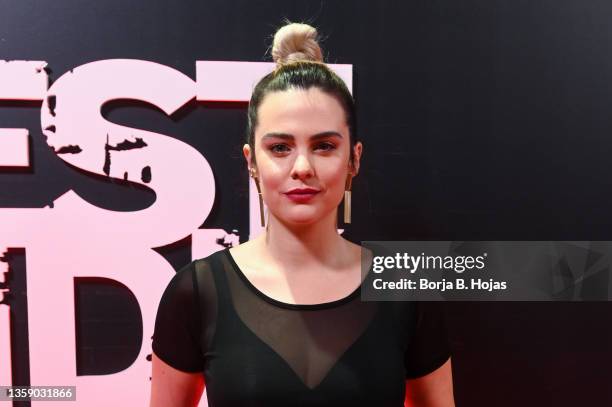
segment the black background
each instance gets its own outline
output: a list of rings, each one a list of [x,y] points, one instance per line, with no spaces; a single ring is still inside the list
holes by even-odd
[[[70,69],[91,61],[113,58],[130,58],[154,61],[175,68],[195,79],[195,60],[264,61],[271,37],[284,18],[313,23],[324,36],[323,46],[328,62],[353,64],[358,115],[358,135],[365,145],[361,174],[354,180],[353,223],[345,233],[352,240],[612,240],[611,114],[612,81],[612,3],[603,1],[442,0],[404,1],[256,1],[252,0],[106,1],[57,0],[53,2],[0,0],[0,59],[44,60],[50,64],[52,82]],[[608,371],[612,361],[611,304],[594,303],[446,303],[452,348],[457,406],[612,406]],[[141,102],[114,102],[103,109],[104,116],[117,123],[174,136],[202,151],[217,176],[216,206],[202,227],[237,229],[243,239],[248,235],[247,174],[240,153],[246,120],[246,105],[192,103],[170,118]],[[24,127],[30,129],[33,165],[30,170],[0,171],[0,207],[43,207],[71,188],[95,205],[114,210],[136,210],[149,206],[155,195],[145,188],[89,175],[65,165],[45,143],[40,128],[39,103],[0,102],[0,127]],[[90,280],[77,283],[78,369],[81,374],[106,373],[123,369],[136,357],[141,339],[139,313],[129,295],[119,287]],[[25,262],[26,250],[11,250],[10,299],[13,316],[14,384],[28,384]],[[159,250],[177,269],[190,260],[189,238]]]

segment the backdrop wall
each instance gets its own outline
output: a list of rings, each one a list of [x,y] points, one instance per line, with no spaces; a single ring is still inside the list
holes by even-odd
[[[271,34],[284,18],[311,21],[325,37],[323,44],[328,62],[353,65],[353,88],[358,108],[358,134],[365,146],[362,170],[353,183],[353,222],[344,234],[352,240],[612,240],[612,191],[608,174],[610,152],[612,60],[612,4],[565,1],[429,1],[425,2],[363,1],[148,1],[87,3],[65,0],[50,3],[0,0],[0,59],[46,61],[50,88],[66,73],[89,62],[120,58],[157,62],[196,81],[196,61],[265,61]],[[605,367],[612,363],[610,303],[446,303],[453,357],[457,406],[566,405],[609,405],[612,399]],[[214,200],[199,229],[223,230],[220,239],[247,239],[249,234],[249,184],[241,154],[246,120],[246,104],[189,100],[169,116],[157,104],[124,99],[104,104],[101,115],[114,124],[173,137],[203,155],[214,173]],[[95,207],[124,214],[145,209],[157,200],[139,173],[135,183],[88,172],[67,163],[49,145],[40,117],[48,111],[49,100],[16,101],[0,100],[0,128],[27,128],[30,158],[28,167],[0,166],[0,212],[17,208],[43,209],[70,190]],[[142,309],[155,307],[131,293],[123,273],[123,284],[87,277],[87,264],[81,265],[74,286],[75,315],[74,356],[56,355],[51,359],[74,361],[77,375],[99,380],[130,367],[151,342],[143,327]],[[44,223],[44,214],[36,222],[24,215],[23,229],[0,229],[0,248],[8,249],[4,261],[10,268],[2,283],[4,298],[0,310],[10,310],[10,322],[0,319],[0,336],[10,331],[11,371],[12,384],[29,384],[38,357],[55,351],[29,346],[29,327],[27,274],[36,268],[53,280],[54,264],[69,264],[77,249],[91,254],[91,261],[115,261],[119,271],[126,258],[141,258],[139,242],[104,252],[89,239],[76,248],[56,252],[50,262],[28,263],[28,256],[71,229],[51,224],[31,248],[15,243],[16,235],[25,233],[25,225]],[[200,233],[178,235],[153,253],[142,266],[165,260],[175,271],[195,257],[191,245]],[[207,181],[185,172],[175,181],[189,187],[200,198]],[[50,305],[61,300],[49,292]],[[96,236],[96,229],[83,232],[84,236]],[[152,181],[160,173],[152,166]],[[158,221],[173,224],[173,216]]]

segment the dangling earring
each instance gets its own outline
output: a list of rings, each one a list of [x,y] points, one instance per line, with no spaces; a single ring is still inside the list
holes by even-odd
[[[346,180],[344,196],[344,223],[349,224],[351,223],[351,191],[352,175],[349,173]]]
[[[255,183],[258,193],[259,204],[260,214],[260,222],[262,227],[266,226],[265,225],[264,209],[264,205],[261,191],[258,178],[255,174],[255,170],[251,167],[249,170],[250,175],[253,179]]]

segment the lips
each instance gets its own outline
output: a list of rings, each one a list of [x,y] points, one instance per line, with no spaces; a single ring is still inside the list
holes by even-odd
[[[320,191],[312,188],[295,188],[285,193],[286,196],[291,200],[297,203],[305,203],[309,201],[315,197]]]

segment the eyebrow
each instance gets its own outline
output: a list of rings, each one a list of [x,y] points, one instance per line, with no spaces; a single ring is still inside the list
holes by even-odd
[[[310,140],[316,140],[325,138],[329,137],[333,137],[344,138],[341,134],[335,131],[324,131],[310,136]],[[262,140],[269,138],[279,138],[287,140],[291,140],[295,138],[293,135],[287,133],[277,132],[271,132],[265,134],[262,138]]]

